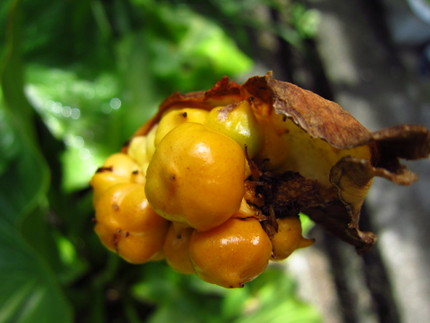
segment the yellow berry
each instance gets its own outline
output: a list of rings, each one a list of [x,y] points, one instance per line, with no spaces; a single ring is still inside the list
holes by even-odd
[[[146,138],[146,150],[147,160],[148,164],[152,157],[155,151],[155,137],[157,132],[158,126],[159,125],[156,125],[147,133]]]
[[[137,136],[132,138],[128,147],[127,153],[129,157],[130,157],[138,163],[142,170],[144,174],[145,174],[147,166],[149,163],[150,158],[147,154],[146,145],[147,147],[147,137],[145,136]]]
[[[260,148],[262,141],[261,131],[260,131],[259,126],[254,116],[248,101],[242,101],[242,102],[212,109],[209,114],[207,124],[210,128],[220,132],[230,137],[238,142],[242,149],[246,147],[248,156],[252,158],[256,155]]]
[[[189,108],[183,108],[181,109],[177,109],[171,110],[164,114],[159,123],[155,135],[155,139],[154,141],[156,147],[167,133],[178,126],[186,122],[190,122],[202,124],[206,123],[208,113],[206,110]]]
[[[272,259],[277,260],[281,260],[286,258],[294,251],[299,248],[303,248],[309,246],[314,243],[312,239],[307,239],[302,237],[302,230],[300,220],[297,216],[291,216],[289,217],[281,218],[277,219],[278,229],[277,233],[272,237],[272,241],[273,249]]]
[[[190,257],[197,275],[202,279],[210,283],[216,284],[228,288],[232,288],[243,287],[246,282],[250,281],[263,272],[267,265],[272,251],[272,246],[268,236],[261,226],[258,220],[252,218],[248,219],[231,218],[221,225],[206,232],[202,232],[194,231],[191,237],[189,248]]]
[[[289,146],[289,139],[291,135],[289,129],[283,124],[279,124],[273,121],[276,120],[283,120],[281,116],[277,115],[263,115],[258,118],[261,131],[262,141],[261,148],[255,158],[259,163],[263,163],[265,167],[272,170],[276,170],[285,166],[290,155]]]
[[[234,140],[224,135],[211,130],[202,125],[194,123],[185,123],[170,131],[159,144],[148,167],[145,189],[148,200],[157,213],[169,220],[185,223],[198,230],[208,230],[224,222],[239,209],[244,192],[245,168],[245,156],[243,151]]]
[[[242,198],[240,208],[233,216],[233,217],[240,218],[258,218],[260,211],[259,211],[250,205],[246,202],[245,198]]]
[[[147,135],[143,136],[136,136],[132,138],[128,146],[127,153],[130,157],[138,163],[141,168],[144,175],[146,174],[146,170],[155,150],[154,139],[155,139],[155,135],[157,128],[157,124],[149,131]]]

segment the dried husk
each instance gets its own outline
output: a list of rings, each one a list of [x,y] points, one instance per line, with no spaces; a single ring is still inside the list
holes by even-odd
[[[303,212],[337,236],[356,247],[359,252],[363,252],[373,245],[376,239],[373,233],[360,231],[359,226],[360,210],[374,177],[379,176],[401,185],[409,185],[417,179],[416,175],[399,162],[399,159],[413,160],[428,157],[430,150],[430,132],[425,127],[414,125],[403,125],[372,132],[368,130],[339,105],[290,83],[275,80],[270,72],[264,76],[254,76],[241,85],[223,78],[208,91],[191,92],[184,94],[176,93],[168,97],[160,106],[158,113],[138,130],[135,135],[145,135],[160,119],[163,113],[169,109],[186,107],[210,110],[215,107],[247,100],[252,104],[254,113],[261,122],[266,122],[286,138],[288,155],[281,165],[267,164],[261,156],[251,163],[257,168],[257,175],[249,179],[247,183],[249,203],[256,205],[267,215],[274,212],[277,217]]]

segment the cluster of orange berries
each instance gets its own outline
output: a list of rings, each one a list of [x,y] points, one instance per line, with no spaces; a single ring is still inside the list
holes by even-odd
[[[249,104],[246,100],[236,104],[215,108],[209,111],[193,108],[172,109],[164,113],[160,121],[144,136],[133,136],[126,153],[118,153],[109,157],[92,178],[96,219],[95,230],[101,241],[106,247],[131,263],[140,263],[163,259],[176,271],[187,274],[196,274],[205,281],[229,288],[240,287],[264,271],[270,260],[286,259],[295,249],[310,245],[313,241],[302,237],[301,225],[298,217],[277,218],[277,232],[269,235],[263,228],[261,211],[249,205],[245,199],[245,181],[250,175],[249,160],[258,155],[267,140],[261,125],[253,115]]]

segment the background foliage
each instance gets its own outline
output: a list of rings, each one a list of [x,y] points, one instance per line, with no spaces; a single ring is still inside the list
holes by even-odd
[[[162,262],[138,266],[128,264],[104,249],[93,232],[91,194],[87,182],[95,170],[109,154],[119,150],[122,144],[154,111],[163,98],[175,91],[203,90],[210,87],[225,74],[240,81],[253,68],[252,41],[246,32],[251,28],[276,30],[283,38],[297,46],[312,33],[315,17],[300,6],[291,5],[291,24],[283,26],[265,25],[245,15],[262,4],[280,11],[275,1],[209,1],[203,5],[198,1],[112,0],[108,1],[94,0],[57,1],[3,0],[0,5],[0,78],[0,281],[0,322],[70,322],[78,320],[85,322],[167,322],[171,321],[198,322],[319,322],[319,316],[311,307],[299,301],[295,295],[295,283],[280,265],[270,267],[259,279],[238,290],[226,290],[202,282],[193,276],[177,275]]]

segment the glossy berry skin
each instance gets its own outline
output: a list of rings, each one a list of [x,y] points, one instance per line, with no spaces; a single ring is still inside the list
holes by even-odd
[[[144,184],[144,178],[140,166],[131,158],[127,155],[122,153],[116,153],[107,158],[103,166],[99,168],[92,178],[90,182],[94,192],[94,201],[98,200],[101,194],[103,194],[106,190],[115,185],[121,183],[135,183]]]
[[[155,136],[158,126],[159,125],[155,125],[145,136],[134,136],[130,141],[127,148],[127,155],[131,157],[141,167],[143,175],[145,176],[148,165],[154,153],[155,149],[155,143],[154,145]]]
[[[186,108],[178,109],[171,110],[165,113],[159,123],[155,134],[154,143],[156,147],[164,137],[168,133],[173,129],[182,124],[188,122],[198,123],[201,124],[205,124],[207,120],[208,112],[200,109]]]
[[[149,165],[147,172],[145,189],[148,200],[157,213],[169,220],[185,223],[198,230],[203,231],[208,230],[219,225],[227,220],[239,209],[244,192],[245,168],[246,161],[244,153],[239,144],[229,137],[211,130],[201,124],[191,123],[184,123],[169,132],[159,144]]]
[[[166,261],[172,269],[180,273],[187,274],[193,274],[194,270],[189,256],[188,248],[191,235],[194,230],[190,227],[177,229],[173,223],[170,227],[165,240],[163,251]]]
[[[253,158],[259,150],[263,139],[261,135],[261,130],[252,112],[250,104],[246,100],[238,103],[212,109],[209,113],[207,122],[207,126],[228,136],[235,140],[243,149],[247,151],[248,157]]]
[[[144,188],[142,185],[130,183],[122,183],[113,186],[103,193],[95,204],[96,218],[96,222],[95,231],[104,245],[110,250],[117,253],[123,258],[129,262],[134,263],[143,263],[152,260],[158,256],[162,248],[168,228],[169,222],[155,213],[145,197]]]
[[[289,217],[281,218],[277,219],[278,227],[278,232],[272,237],[272,241],[273,249],[272,259],[277,260],[281,260],[287,258],[291,253],[297,249],[302,248],[312,245],[314,240],[303,238],[302,234],[302,230],[301,223],[299,217],[295,216],[291,216]]]
[[[272,246],[269,238],[266,233],[262,228],[258,220],[251,218],[247,219],[231,218],[221,225],[211,230],[204,232],[194,231],[191,237],[189,248],[190,257],[197,275],[202,279],[210,283],[216,284],[228,288],[232,288],[243,287],[246,282],[250,281],[263,272],[267,265],[272,251]]]
[[[287,161],[291,162],[288,146],[292,132],[284,127],[287,121],[269,113],[255,114],[254,101],[250,99],[235,102],[207,110],[192,108],[171,109],[165,112],[157,123],[135,135],[121,153],[110,156],[92,178],[91,183],[94,190],[94,204],[96,212],[95,231],[103,244],[128,262],[138,264],[165,258],[168,265],[177,272],[185,274],[196,274],[204,281],[228,288],[242,287],[263,272],[270,260],[283,260],[296,249],[311,245],[313,241],[302,237],[301,225],[298,217],[278,218],[263,227],[259,221],[267,221],[267,215],[258,203],[253,203],[255,193],[247,184],[251,175],[258,179],[256,165],[260,163],[272,171],[290,171],[284,168]]]

